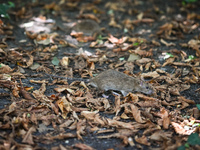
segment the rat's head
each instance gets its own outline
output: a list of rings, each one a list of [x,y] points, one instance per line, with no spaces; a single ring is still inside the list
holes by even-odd
[[[154,93],[153,87],[149,84],[144,82],[145,81],[139,80],[138,83],[139,81],[139,86],[137,90],[138,91],[148,95],[150,95]]]

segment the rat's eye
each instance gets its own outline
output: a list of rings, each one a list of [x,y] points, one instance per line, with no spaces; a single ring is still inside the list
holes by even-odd
[[[149,88],[147,85],[146,89],[148,90]]]

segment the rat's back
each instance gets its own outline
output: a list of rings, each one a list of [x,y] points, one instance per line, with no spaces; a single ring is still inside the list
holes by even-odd
[[[152,94],[153,91],[152,90],[148,84],[147,84],[143,81],[127,75],[123,73],[110,69],[101,73],[95,77],[90,80],[90,84],[95,87],[99,89],[100,90],[104,90],[106,91],[111,90],[120,91],[124,96],[130,92],[135,91],[144,92],[142,93],[148,94]]]

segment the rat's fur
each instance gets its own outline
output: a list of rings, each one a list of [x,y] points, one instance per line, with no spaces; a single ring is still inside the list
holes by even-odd
[[[91,85],[101,90],[106,90],[104,91],[112,90],[119,91],[125,96],[130,92],[138,91],[146,94],[151,94],[153,93],[153,89],[150,85],[139,79],[132,77],[120,72],[113,70],[110,69],[101,73],[95,77],[90,80],[90,85]]]

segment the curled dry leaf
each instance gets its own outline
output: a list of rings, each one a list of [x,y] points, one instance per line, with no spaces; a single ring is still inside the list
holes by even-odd
[[[143,94],[136,94],[138,97],[146,101],[157,101],[157,99],[152,97],[146,96]]]
[[[172,95],[176,95],[176,96],[180,95],[180,93],[178,89],[176,88],[169,88],[169,93]]]
[[[77,124],[76,133],[77,133],[77,137],[79,140],[83,140],[82,136],[80,136],[85,134],[86,123],[86,119],[82,120],[80,119]]]
[[[165,40],[161,39],[160,41],[161,43],[166,45],[167,47],[172,46],[176,46],[176,44],[171,42],[169,43],[168,44]]]
[[[68,113],[72,112],[71,106],[73,105],[69,102],[67,100],[65,96],[64,95],[61,99],[56,102],[56,103],[60,109],[62,113],[62,116],[65,120],[66,118],[68,114]]]
[[[136,121],[136,122],[140,123],[144,123],[147,122],[143,120],[141,116],[141,112],[138,108],[138,107],[132,104],[130,105],[131,109],[132,112],[131,112],[133,116]]]
[[[137,104],[141,107],[143,108],[147,107],[156,108],[160,108],[161,106],[160,101],[156,100],[158,101],[152,100],[154,101],[151,100],[147,100],[149,101],[142,101],[135,103]]]
[[[34,144],[32,133],[36,131],[35,127],[31,127],[27,132],[25,136],[22,141],[23,143],[27,143],[32,145],[33,144]]]
[[[143,58],[135,61],[137,62],[135,63],[144,64],[148,63],[152,61],[150,58]]]
[[[152,50],[151,48],[149,51],[143,50],[141,50],[141,47],[139,47],[135,50],[130,50],[130,52],[134,52],[134,53],[144,57],[149,57],[153,55]]]
[[[93,121],[98,124],[104,125],[105,123],[104,122],[100,117],[98,113],[98,111],[91,112],[87,111],[82,111],[81,114],[83,116],[88,120],[91,121]]]
[[[73,146],[76,148],[78,148],[82,150],[95,150],[93,148],[85,144],[81,143],[77,143]]]
[[[121,29],[123,27],[119,24],[116,23],[118,22],[116,22],[114,17],[111,17],[109,24],[109,26],[115,27]]]
[[[47,84],[49,82],[45,80],[30,80],[31,83],[36,83],[43,84],[43,83]]]
[[[14,69],[11,69],[9,66],[2,63],[1,62],[0,72],[1,74],[6,73],[4,74],[12,72]]]
[[[66,121],[58,126],[61,128],[67,128],[75,121],[73,120],[66,120]]]
[[[106,121],[107,121],[107,125],[111,127],[119,127],[117,128],[121,127],[120,128],[128,129],[132,129],[133,131],[134,127],[131,123],[127,123],[125,122],[119,121],[112,119],[107,118]]]
[[[167,141],[171,139],[172,137],[172,132],[167,132],[162,130],[158,130],[155,132],[150,136],[149,137],[150,140],[159,141],[163,141],[163,142],[167,140]]]
[[[145,79],[146,78],[156,78],[160,76],[156,71],[152,71],[154,72],[143,73],[141,74],[141,78]]]
[[[125,42],[128,38],[129,37],[123,37],[119,39],[118,39],[112,35],[110,34],[109,33],[109,38],[108,39],[111,43],[116,44],[121,44]]]
[[[191,104],[195,104],[194,100],[186,99],[185,97],[181,96],[180,96],[176,98],[180,101],[185,101],[187,103]]]
[[[184,126],[175,122],[171,122],[171,123],[177,134],[185,135],[189,135],[195,131],[196,129],[197,128],[192,128],[194,129],[190,128],[186,128],[188,129],[184,128]]]
[[[72,94],[74,94],[74,90],[70,88],[65,86],[64,87],[60,86],[62,87],[55,88],[53,89],[59,93],[66,91]]]
[[[25,99],[30,100],[34,100],[30,93],[28,93],[25,89],[21,87],[20,92]]]
[[[167,61],[161,66],[163,67],[167,65],[169,65],[173,63],[175,59],[175,57],[171,57],[165,60]]]
[[[74,138],[78,136],[76,134],[68,133],[62,133],[54,136],[43,136],[44,140],[50,140],[51,141],[56,139],[61,140],[69,138]]]
[[[162,122],[162,124],[164,129],[168,129],[168,128],[170,124],[170,120],[169,115],[166,109],[165,108],[161,108],[160,112],[158,114],[162,119],[163,124]]]
[[[144,134],[143,136],[139,138],[140,137],[135,136],[135,141],[141,144],[149,146],[152,144],[149,142],[148,142],[147,138]]]

